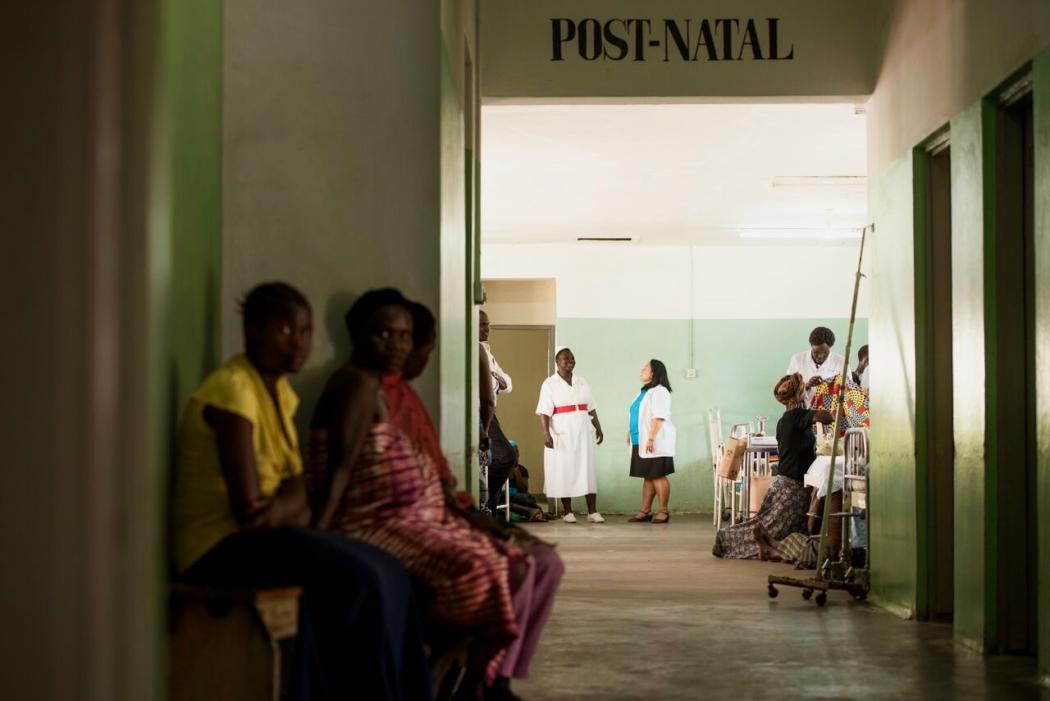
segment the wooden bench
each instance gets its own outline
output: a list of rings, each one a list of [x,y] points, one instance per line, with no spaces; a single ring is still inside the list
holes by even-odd
[[[171,592],[171,669],[170,688],[172,701],[198,701],[202,699],[221,699],[225,701],[279,701],[287,695],[294,642],[297,635],[300,588],[244,589],[173,585]]]

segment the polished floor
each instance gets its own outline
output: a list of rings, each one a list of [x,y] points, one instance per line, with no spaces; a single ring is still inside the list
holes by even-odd
[[[790,566],[755,562],[720,560],[711,556],[712,530],[708,517],[675,517],[670,525],[631,524],[611,515],[607,524],[565,524],[560,521],[533,526],[532,532],[557,544],[568,570],[529,679],[515,682],[515,690],[527,701],[588,699],[607,701],[650,699],[656,701],[718,699],[1050,699],[1050,690],[1036,687],[1034,660],[1016,657],[981,657],[953,643],[950,625],[906,622],[869,604],[853,601],[843,592],[832,592],[824,609],[802,599],[799,590],[783,589],[776,600],[766,597],[766,574],[794,574]]]

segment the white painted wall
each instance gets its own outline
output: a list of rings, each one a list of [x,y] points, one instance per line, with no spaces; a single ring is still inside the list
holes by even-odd
[[[896,0],[889,9],[888,27],[877,84],[868,105],[869,153],[869,172],[874,174],[939,129],[967,106],[988,93],[1050,43],[1050,2],[1043,0]]]
[[[858,243],[755,243],[719,246],[653,246],[610,244],[486,244],[482,252],[482,275],[483,279],[555,278],[557,287],[557,318],[656,319],[737,319],[848,318],[859,249]],[[868,295],[862,282],[857,317],[868,317]]]

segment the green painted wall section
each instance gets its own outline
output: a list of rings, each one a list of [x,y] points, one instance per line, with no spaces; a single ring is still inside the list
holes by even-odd
[[[809,332],[817,325],[828,325],[837,335],[837,351],[845,347],[848,319],[727,320],[694,320],[692,326],[697,379],[684,379],[689,363],[690,322],[686,320],[562,319],[557,320],[557,344],[574,349],[578,371],[591,385],[607,440],[597,448],[598,505],[601,512],[626,513],[638,510],[642,481],[628,476],[630,453],[626,443],[629,406],[638,392],[640,368],[652,357],[667,363],[673,389],[673,417],[678,433],[676,472],[671,478],[671,511],[712,512],[713,488],[706,410],[720,407],[724,433],[732,423],[753,420],[756,415],[768,416],[767,430],[772,432],[783,409],[772,396],[772,387],[785,372],[790,356],[807,348]],[[868,322],[860,319],[855,328],[854,350],[868,342]],[[884,372],[877,353],[873,362],[873,376]],[[843,308],[848,308],[850,290],[844,290]],[[539,440],[538,422],[536,434],[515,439]],[[532,389],[515,387],[515,391],[536,391]]]
[[[170,231],[171,263],[170,334],[166,368],[171,386],[173,405],[179,412],[199,383],[219,362],[220,321],[218,311],[221,268],[222,199],[222,4],[204,0],[168,0],[164,5],[164,76],[169,110],[166,137],[170,151]]]
[[[995,365],[996,316],[994,305],[996,238],[995,162],[996,107],[991,100],[980,100],[951,119],[952,293],[954,416],[955,587],[954,630],[961,643],[983,652],[994,648],[997,622],[997,479],[995,415],[999,396],[989,374]],[[926,310],[915,299],[916,283],[922,285],[922,242],[924,234],[924,155],[919,149],[900,158],[869,180],[870,207],[877,229],[872,239],[871,314],[870,327],[872,351],[882,364],[872,378],[872,478],[870,488],[870,521],[873,597],[898,613],[911,614],[924,605],[925,534],[922,529],[925,500],[925,466],[917,451],[915,425],[920,425],[924,408],[916,403],[916,390],[923,387],[925,369],[917,366],[916,323],[922,324]],[[1050,542],[1050,367],[1050,157],[1050,51],[1034,59],[1036,210],[1037,395],[1039,552]],[[1050,561],[1043,556],[1039,564],[1039,667],[1043,677],[1050,675]]]
[[[463,120],[463,109],[454,71],[459,62],[452,57],[459,54],[450,52],[459,44],[453,39],[453,47],[443,36],[440,83],[441,136],[441,222],[440,332],[442,340],[438,352],[440,360],[440,427],[442,442],[451,466],[458,479],[464,480],[467,460],[464,437],[467,431],[464,408],[468,397],[472,396],[472,385],[467,368],[470,347],[462,341],[468,337],[469,321],[464,281],[467,277],[465,191]]]
[[[1046,556],[1050,543],[1050,49],[1037,56],[1033,63],[1034,96],[1035,188],[1035,214],[1036,378],[1038,470],[1036,479],[1038,492],[1037,509],[1039,528],[1037,539],[1038,552],[1043,553],[1038,566],[1038,661],[1040,673],[1046,682],[1050,682],[1050,557]]]
[[[157,4],[155,62],[152,67],[151,126],[147,251],[148,294],[145,302],[148,327],[148,403],[142,410],[150,412],[148,441],[151,502],[150,523],[134,522],[129,527],[151,529],[158,534],[158,543],[139,559],[142,581],[152,583],[155,627],[159,634],[165,627],[168,569],[166,539],[169,476],[174,453],[176,431],[183,407],[196,386],[219,362],[219,304],[222,234],[222,4],[204,0],[163,0]],[[165,637],[159,637],[155,698],[167,697]]]
[[[440,173],[440,302],[439,310],[440,340],[437,354],[440,359],[440,429],[442,443],[452,469],[462,488],[476,490],[477,402],[476,386],[477,350],[477,324],[473,296],[476,278],[477,181],[471,177],[477,173],[476,144],[468,143],[469,121],[479,122],[479,103],[468,96],[478,94],[476,69],[469,77],[466,69],[471,53],[476,56],[476,0],[443,0],[440,4]]]
[[[928,443],[920,438],[922,428],[929,422],[928,387],[930,370],[927,366],[928,340],[925,332],[931,311],[927,307],[925,291],[928,284],[926,272],[927,260],[927,199],[926,188],[928,157],[924,149],[920,147],[912,151],[913,227],[913,243],[915,346],[915,400],[914,423],[916,429],[914,482],[916,523],[914,615],[921,619],[927,619],[929,615],[929,543],[931,535],[928,525],[928,519],[924,517],[929,499]]]
[[[987,328],[985,296],[987,262],[986,231],[993,223],[988,188],[993,179],[994,155],[991,140],[985,137],[991,121],[990,106],[978,101],[951,120],[952,268],[954,395],[955,447],[955,633],[965,644],[980,650],[988,649],[994,636],[995,577],[993,571],[995,540],[994,530],[995,486],[986,467],[986,457],[993,448],[986,443],[986,369],[988,361],[985,343]]]
[[[915,413],[916,404],[915,337],[913,155],[909,152],[869,180],[869,208],[876,228],[870,239],[871,353],[879,361],[871,376],[871,456],[872,474],[869,486],[870,512],[869,525],[873,598],[904,616],[914,613],[917,599],[917,578],[915,548],[916,514]]]
[[[150,201],[149,262],[150,386],[153,433],[149,439],[159,464],[158,474],[167,474],[173,453],[176,427],[183,407],[194,389],[219,361],[218,291],[220,282],[222,222],[222,6],[205,0],[166,0],[158,5],[159,46],[153,97],[152,165]]]

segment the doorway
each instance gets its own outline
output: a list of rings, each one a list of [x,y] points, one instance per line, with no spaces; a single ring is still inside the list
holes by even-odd
[[[925,546],[925,605],[920,604],[920,616],[929,620],[950,621],[954,610],[954,468],[952,278],[950,147],[947,131],[930,143],[919,155],[924,167],[925,209],[918,246],[916,266],[919,280],[917,287],[917,345],[921,395],[920,420],[922,424],[917,455],[920,470],[925,470],[925,543],[920,545],[920,553]]]
[[[489,343],[500,364],[513,378],[514,392],[499,395],[497,413],[505,435],[519,444],[520,463],[528,469],[530,490],[535,496],[541,492],[544,482],[543,460],[544,450],[539,423],[535,411],[540,386],[553,372],[554,326],[524,326],[492,325]]]
[[[1001,99],[996,122],[996,239],[991,263],[994,285],[991,291],[996,328],[991,342],[994,355],[989,369],[993,374],[989,387],[993,410],[988,441],[994,452],[998,490],[998,588],[997,647],[1000,653],[1034,654],[1036,643],[1037,596],[1036,501],[1035,379],[1034,228],[1034,164],[1032,90],[1022,81],[1010,97]]]

